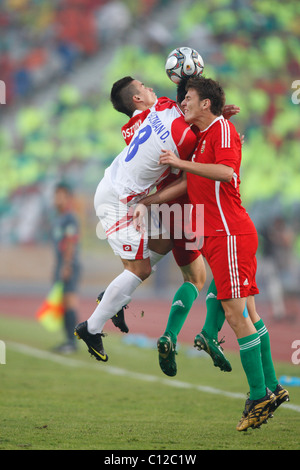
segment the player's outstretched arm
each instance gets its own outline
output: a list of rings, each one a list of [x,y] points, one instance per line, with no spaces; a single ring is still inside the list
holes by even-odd
[[[184,173],[180,178],[164,188],[140,200],[134,210],[133,217],[133,224],[136,230],[143,232],[145,225],[145,217],[147,213],[147,208],[153,204],[159,204],[166,203],[179,197],[183,195],[187,192],[187,185],[186,176]]]
[[[183,174],[182,176],[167,186],[160,190],[138,201],[146,206],[153,204],[160,204],[168,202],[178,198],[185,194],[187,191],[187,187],[186,174]]]
[[[220,181],[229,182],[231,181],[233,176],[234,170],[229,166],[221,164],[214,164],[202,163],[190,161],[185,161],[178,158],[172,151],[168,150],[163,150],[160,159],[160,163],[165,165],[169,165],[182,171],[191,173],[208,178],[209,179]]]

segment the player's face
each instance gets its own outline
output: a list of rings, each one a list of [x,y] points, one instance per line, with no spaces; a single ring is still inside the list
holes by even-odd
[[[186,94],[185,98],[181,104],[185,117],[185,121],[189,123],[193,123],[198,116],[200,111],[200,102],[199,97],[196,91],[197,90],[189,89]]]
[[[185,116],[185,121],[190,124],[193,123],[198,125],[200,120],[201,122],[205,116],[210,105],[210,101],[207,99],[200,100],[199,96],[196,90],[192,89],[189,89],[182,104],[183,111]]]
[[[69,199],[69,195],[65,191],[61,189],[57,189],[55,192],[54,197],[54,205],[58,212],[63,212],[68,208],[70,203]]]
[[[140,102],[142,102],[146,108],[148,108],[154,105],[154,104],[157,99],[157,97],[152,88],[148,87],[147,87],[141,82],[137,80],[134,80],[134,85],[138,92],[137,95],[139,98]]]

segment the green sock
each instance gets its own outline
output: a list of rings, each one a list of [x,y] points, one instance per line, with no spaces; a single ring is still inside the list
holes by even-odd
[[[168,321],[166,329],[164,334],[168,334],[170,336],[173,343],[176,344],[178,335],[194,302],[198,295],[198,290],[195,285],[189,282],[185,282],[177,291],[173,299],[172,306],[170,312]]]
[[[261,355],[260,339],[258,333],[255,333],[248,336],[237,339],[240,347],[240,354],[242,365],[246,375],[250,389],[250,400],[256,400],[261,398],[266,395],[266,387],[263,368],[262,364]]]
[[[210,337],[218,341],[218,333],[222,328],[225,321],[225,313],[221,301],[217,299],[217,291],[214,279],[213,279],[208,289],[206,297],[206,307],[207,311],[204,325],[202,330]]]
[[[277,388],[278,382],[275,371],[272,358],[270,340],[269,333],[261,318],[258,322],[254,323],[254,325],[257,331],[261,341],[261,353],[263,369],[265,377],[266,386],[273,392]]]

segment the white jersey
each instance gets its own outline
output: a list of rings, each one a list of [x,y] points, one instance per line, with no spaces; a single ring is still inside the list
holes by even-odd
[[[127,145],[106,170],[104,177],[99,183],[94,200],[95,209],[109,243],[115,254],[124,259],[138,260],[149,258],[148,234],[137,230],[133,225],[133,205],[146,195],[156,186],[167,178],[170,173],[170,167],[166,165],[159,165],[159,159],[162,149],[172,150],[179,158],[187,159],[192,155],[197,139],[194,133],[184,119],[183,115],[175,102],[167,98],[159,98],[153,107],[142,112],[136,113],[122,129],[123,136]]]
[[[170,174],[171,168],[167,165],[159,165],[159,158],[163,149],[172,150],[179,158],[186,159],[190,157],[196,145],[196,139],[195,135],[186,122],[180,109],[174,101],[167,98],[159,98],[151,109],[141,112],[137,112],[121,130],[128,146],[116,157],[110,166],[106,169],[104,178],[108,180],[115,193],[117,193],[121,202],[131,205],[146,195]]]

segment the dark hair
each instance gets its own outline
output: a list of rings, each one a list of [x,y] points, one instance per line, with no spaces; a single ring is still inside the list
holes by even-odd
[[[71,195],[73,194],[73,191],[69,183],[65,182],[62,181],[62,182],[57,183],[55,187],[55,191],[63,190],[64,191],[68,194]]]
[[[177,86],[177,103],[181,104],[180,103],[185,99],[186,91],[187,93],[186,86],[189,79],[185,78],[182,78]]]
[[[131,77],[127,76],[114,83],[113,88],[112,86],[110,98],[114,108],[118,111],[125,114],[130,118],[135,110],[135,106],[132,99],[137,92],[136,87],[131,83],[135,80]]]
[[[193,77],[188,80],[188,82],[186,86],[186,90],[193,89],[197,92],[200,100],[209,99],[211,103],[211,111],[213,115],[219,116],[222,114],[225,103],[225,94],[223,89],[219,83],[209,78],[199,77]]]

